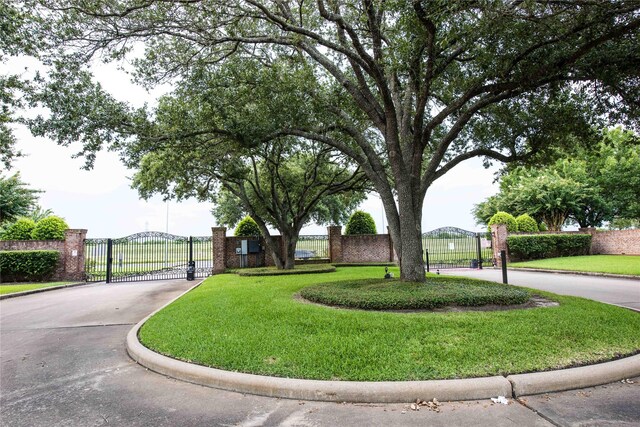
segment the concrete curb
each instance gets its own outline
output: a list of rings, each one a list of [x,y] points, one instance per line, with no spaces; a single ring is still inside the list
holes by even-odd
[[[94,283],[81,282],[83,283],[75,283],[71,284],[52,287],[48,287],[19,292],[7,294],[0,295],[0,300],[18,297],[28,295],[51,291],[60,289],[69,288],[92,284]]]
[[[511,375],[506,378],[512,383],[514,397],[583,388],[596,386],[634,377],[640,376],[640,354],[609,362],[581,367],[545,372]]]
[[[640,276],[627,275],[606,273],[590,272],[577,271],[563,270],[541,269],[525,267],[508,267],[508,271],[522,271],[529,272],[552,273],[556,274],[579,275],[597,277],[612,278],[621,279],[640,280]]]
[[[361,382],[308,380],[263,376],[222,370],[180,361],[154,352],[142,345],[138,339],[138,331],[150,317],[201,284],[201,282],[152,313],[137,324],[129,331],[126,341],[127,352],[137,363],[157,373],[195,384],[237,392],[273,397],[304,400],[369,403],[406,403],[417,399],[430,400],[436,398],[441,401],[477,400],[500,396],[519,396],[588,387],[640,376],[640,355],[601,364],[578,368],[538,373],[514,375],[507,377],[500,376],[465,379],[418,381]]]

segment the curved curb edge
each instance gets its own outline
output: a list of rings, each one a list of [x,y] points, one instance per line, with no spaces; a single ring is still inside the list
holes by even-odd
[[[476,400],[499,396],[519,396],[587,387],[604,384],[640,375],[640,355],[596,365],[555,371],[518,375],[446,380],[369,382],[309,380],[263,376],[222,370],[184,362],[157,353],[143,346],[138,339],[138,331],[151,316],[200,285],[202,281],[149,315],[134,326],[127,335],[126,348],[129,355],[139,364],[157,373],[195,384],[231,391],[265,396],[303,400],[369,403],[405,403],[420,399],[429,400],[435,398],[442,401]]]
[[[511,375],[506,378],[512,383],[514,397],[584,388],[610,383],[624,379],[640,376],[640,355],[635,355],[618,360],[580,367],[544,372]]]

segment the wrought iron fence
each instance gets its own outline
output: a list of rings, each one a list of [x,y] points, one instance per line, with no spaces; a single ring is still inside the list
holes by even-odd
[[[187,270],[190,260],[195,263],[194,277],[207,277],[211,272],[213,263],[212,259],[211,236],[191,237],[179,236],[158,232],[144,232],[117,239],[85,239],[85,272],[87,281],[97,281],[116,282],[186,278]]]
[[[422,239],[425,263],[429,269],[450,268],[482,268],[482,266],[492,265],[493,261],[493,253],[491,247],[491,242],[484,233],[477,233],[453,227],[444,227],[423,234]]]
[[[316,259],[329,258],[329,240],[328,235],[300,235],[296,245],[295,254],[295,259]]]

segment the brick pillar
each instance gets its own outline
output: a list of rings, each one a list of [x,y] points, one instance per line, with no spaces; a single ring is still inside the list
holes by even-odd
[[[213,263],[212,274],[218,274],[223,273],[226,269],[227,264],[226,253],[226,245],[227,241],[226,236],[226,227],[212,227],[212,241]]]
[[[66,280],[81,281],[85,280],[85,267],[84,242],[87,233],[87,229],[66,229],[65,234],[64,249],[62,255],[62,262],[64,270],[62,279]]]
[[[497,263],[497,266],[501,267],[502,263],[501,262],[500,252],[505,249],[507,262],[511,262],[510,261],[509,253],[507,245],[507,239],[508,233],[506,224],[495,224],[491,226],[492,243],[493,251],[493,256]]]
[[[595,227],[586,227],[584,228],[579,228],[579,232],[587,234],[589,234],[592,236],[589,251],[589,255],[593,255],[595,251],[594,250],[594,246],[598,246],[595,242],[596,238],[597,230]]]
[[[329,248],[329,257],[331,263],[339,263],[343,261],[342,245],[342,241],[341,226],[328,226]]]

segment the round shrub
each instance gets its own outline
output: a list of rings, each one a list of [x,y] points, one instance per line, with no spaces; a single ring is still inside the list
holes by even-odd
[[[530,215],[526,214],[522,214],[515,219],[517,223],[518,231],[523,232],[539,232],[538,226],[536,222]]]
[[[545,232],[548,231],[548,228],[544,222],[540,222],[538,226],[538,230],[541,232]]]
[[[498,224],[505,224],[509,232],[518,232],[518,226],[515,218],[510,214],[506,212],[500,211],[492,216],[488,224],[489,231],[491,231],[491,225]]]
[[[241,220],[238,224],[234,232],[234,236],[243,237],[258,236],[261,234],[259,228],[257,224],[250,216],[247,216]]]
[[[375,222],[370,214],[366,212],[362,211],[355,211],[350,217],[347,223],[345,233],[347,235],[377,234]]]
[[[32,232],[36,224],[32,219],[23,217],[16,220],[16,221],[8,226],[2,235],[2,240],[30,240]]]
[[[64,232],[69,228],[66,222],[61,218],[57,216],[49,216],[42,219],[36,223],[31,235],[32,239],[37,240],[64,240],[65,236]]]

